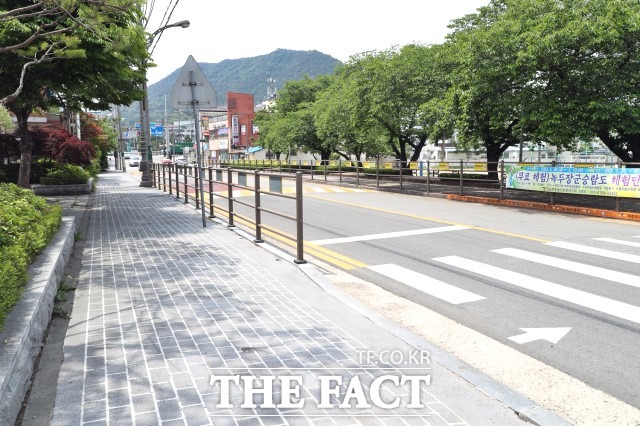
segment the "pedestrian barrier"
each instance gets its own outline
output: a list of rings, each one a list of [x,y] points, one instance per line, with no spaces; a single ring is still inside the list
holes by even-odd
[[[200,176],[198,167],[189,165],[159,164],[155,163],[151,165],[152,186],[171,195],[175,194],[177,200],[184,200],[185,204],[193,203],[196,209],[208,209],[208,218],[215,218],[217,213],[222,213],[227,219],[228,227],[235,227],[237,218],[255,230],[255,243],[263,243],[263,231],[271,232],[295,243],[296,255],[294,262],[300,264],[305,263],[303,237],[303,205],[302,172],[294,173],[295,185],[295,192],[292,196],[281,192],[283,179],[291,179],[291,175],[267,172],[256,169],[252,170],[217,167],[202,167],[202,176]],[[264,207],[262,197],[276,197],[295,201],[295,214],[289,214]],[[264,223],[263,214],[284,218],[295,222],[295,235],[291,235]],[[253,203],[247,202],[234,195],[234,190],[250,191],[253,195]],[[270,186],[275,187],[275,190],[262,190],[261,177],[269,179]],[[237,205],[252,209],[253,217],[238,212]],[[221,203],[215,203],[215,197],[227,200],[226,207]],[[208,188],[205,194],[200,192],[200,183]],[[223,184],[224,190],[214,191],[216,185],[220,188]]]
[[[580,196],[586,198],[598,199],[598,205],[609,210],[621,211],[621,201],[625,201],[626,211],[640,211],[640,163],[591,161],[587,159],[570,162],[489,162],[485,160],[427,161],[389,161],[378,158],[371,161],[328,161],[304,160],[290,161],[268,160],[221,160],[214,164],[235,169],[274,171],[281,173],[303,173],[313,180],[322,179],[326,183],[330,182],[395,191],[408,192],[457,194],[457,196],[478,195],[504,200],[518,198],[519,194],[534,195],[537,201],[555,204],[559,196]]]

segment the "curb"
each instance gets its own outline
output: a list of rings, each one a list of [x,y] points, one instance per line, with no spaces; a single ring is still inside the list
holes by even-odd
[[[21,410],[24,398],[30,386],[36,360],[41,350],[45,334],[52,314],[55,296],[67,262],[70,257],[74,245],[75,221],[74,217],[63,217],[60,230],[28,269],[29,281],[22,296],[6,319],[5,328],[0,335],[0,424],[6,425],[14,424]]]
[[[434,361],[461,378],[492,398],[500,402],[513,411],[518,418],[534,425],[547,425],[570,426],[570,423],[548,409],[537,404],[528,398],[494,379],[476,368],[452,355],[430,342],[395,322],[372,310],[354,298],[339,291],[324,275],[316,266],[310,263],[296,265],[309,279],[325,292],[353,309],[370,320],[375,324],[417,349],[428,351],[433,357]],[[294,263],[294,257],[274,245],[267,243],[256,244],[256,246],[268,251],[286,261]],[[243,230],[235,227],[228,229],[246,239],[253,240],[254,236]],[[225,221],[215,218],[214,222],[223,225],[227,225]]]
[[[383,315],[370,309],[354,298],[341,292],[313,265],[298,265],[299,269],[321,288],[336,299],[347,305],[379,326],[415,348],[429,352],[432,356],[433,360],[454,374],[465,380],[485,394],[500,402],[513,411],[517,417],[535,425],[547,425],[570,426],[570,423],[548,409],[543,407],[454,356]]]
[[[605,218],[618,219],[634,221],[640,221],[640,213],[624,212],[586,207],[561,205],[538,202],[529,201],[497,199],[488,197],[468,196],[464,196],[453,194],[447,194],[445,198],[458,201],[479,203],[509,207],[514,207],[532,209],[543,210],[561,213],[567,213],[590,216]]]
[[[82,195],[91,193],[93,186],[93,178],[90,178],[86,184],[51,185],[46,185],[36,184],[30,186],[35,195],[46,196]]]

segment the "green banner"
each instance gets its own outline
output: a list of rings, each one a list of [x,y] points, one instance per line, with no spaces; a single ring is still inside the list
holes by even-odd
[[[640,198],[640,169],[616,168],[598,168],[554,167],[523,165],[505,165],[505,176],[506,188],[548,192],[631,198]]]

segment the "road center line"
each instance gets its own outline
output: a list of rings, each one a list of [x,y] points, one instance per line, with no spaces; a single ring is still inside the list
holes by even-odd
[[[625,284],[636,287],[640,287],[640,276],[625,273],[577,262],[561,259],[554,257],[527,251],[513,248],[505,248],[503,249],[492,250],[493,252],[558,268],[606,280]]]
[[[640,323],[640,308],[635,306],[565,286],[486,264],[456,256],[448,256],[433,259],[439,262],[478,274],[519,287],[604,313],[636,323]]]
[[[481,300],[486,298],[468,291],[451,285],[427,276],[393,264],[378,265],[370,266],[367,268],[387,277],[400,282],[408,286],[437,298],[453,304],[459,304]]]
[[[437,223],[446,224],[457,226],[462,226],[467,228],[485,232],[533,241],[544,243],[548,242],[548,240],[524,235],[501,231],[494,229],[486,228],[475,226],[468,226],[464,224],[436,218],[423,216],[404,212],[381,208],[369,206],[361,204],[320,197],[312,195],[305,194],[306,199],[307,198],[317,199],[326,202],[350,206],[367,210],[374,211],[396,215]]]
[[[433,228],[429,228],[414,230],[372,234],[359,236],[317,240],[310,242],[316,245],[321,245],[338,244],[363,241],[410,236],[453,231],[468,229],[472,229],[470,227],[458,226],[449,226]]]

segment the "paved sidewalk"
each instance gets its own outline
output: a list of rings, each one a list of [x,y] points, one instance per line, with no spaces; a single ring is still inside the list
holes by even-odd
[[[51,425],[208,425],[368,424],[397,425],[524,424],[512,410],[442,366],[437,356],[417,349],[324,290],[316,281],[323,278],[312,266],[298,266],[213,221],[203,229],[199,212],[154,188],[139,188],[139,181],[124,173],[112,172],[100,176],[97,192],[93,195],[79,281],[65,345]],[[254,396],[255,408],[244,408],[239,405],[251,403],[240,385],[253,382],[246,376],[276,376],[272,390]],[[238,386],[230,382],[230,393],[217,376],[241,376]],[[286,399],[286,376],[293,376],[289,406],[276,406]],[[421,376],[424,380],[411,379],[403,385],[395,385],[393,377]],[[339,376],[322,389],[319,376]],[[275,407],[260,406],[273,395]],[[354,408],[338,408],[344,397]],[[255,383],[258,388],[267,386],[269,378]],[[397,401],[398,408],[377,407]],[[331,407],[319,406],[323,396]],[[329,397],[335,386],[338,397]],[[383,401],[371,400],[379,393]],[[228,398],[228,407],[219,407]],[[371,408],[354,406],[372,404]]]

